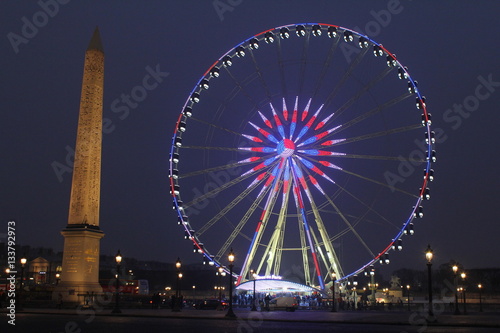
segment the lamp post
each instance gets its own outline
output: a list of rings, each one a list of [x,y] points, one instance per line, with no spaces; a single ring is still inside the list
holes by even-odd
[[[331,312],[337,312],[336,306],[335,303],[335,293],[336,277],[336,273],[334,272],[332,272],[332,305]]]
[[[256,279],[257,275],[254,270],[251,270],[250,272],[252,276],[253,280],[253,299],[252,304],[251,311],[257,311],[256,302]]]
[[[60,280],[60,273],[56,273],[55,278],[56,276],[56,285],[58,285]]]
[[[9,281],[10,280],[6,279],[5,290],[6,295],[8,292],[8,287]],[[9,276],[8,275],[10,274],[10,270],[11,269],[7,268],[6,267],[5,272],[7,276],[8,279]]]
[[[455,315],[459,315],[460,313],[458,306],[458,294],[457,277],[458,267],[459,266],[455,265],[451,267],[454,274],[454,278],[455,296],[455,309],[454,313]]]
[[[175,264],[177,277],[176,278],[176,286],[175,299],[173,300],[172,309],[173,312],[179,312],[181,311],[180,306],[180,289],[179,291],[180,285],[180,279],[182,278],[182,274],[180,271],[181,266],[181,262],[180,258],[178,258]]]
[[[196,286],[194,285],[192,286],[193,292],[193,304],[195,304],[196,290]]]
[[[229,279],[230,280],[229,287],[229,308],[227,314],[226,312],[226,317],[231,318],[236,318],[236,316],[233,311],[232,305],[233,305],[232,295],[233,275],[232,277],[233,269],[233,265],[235,258],[235,256],[232,247],[228,255],[229,266],[230,270]]]
[[[21,267],[21,277],[20,281],[19,300],[19,305],[18,309],[21,310],[22,310],[22,299],[23,287],[24,273],[24,269],[26,262],[27,264],[27,259],[24,257],[20,259]]]
[[[433,317],[433,304],[432,283],[432,267],[433,251],[430,246],[429,244],[426,250],[425,255],[425,256],[427,260],[428,276],[428,298],[429,306],[428,313],[429,317]]]
[[[120,251],[119,249],[115,257],[116,263],[117,264],[116,269],[116,275],[115,294],[115,305],[113,311],[112,309],[112,313],[121,313],[121,311],[119,305],[119,275],[122,258]]]
[[[373,309],[376,303],[376,292],[377,284],[375,284],[375,269],[373,265],[370,266],[370,271],[368,272],[365,271],[365,276],[370,276],[370,282],[368,285],[368,286],[371,291],[371,306]]]
[[[219,290],[219,302],[222,302],[222,277],[226,275],[226,272],[225,272],[223,267],[221,265],[218,269],[217,273],[215,274],[219,276],[219,285],[217,289]]]
[[[482,283],[478,284],[479,294],[479,311],[482,312],[483,312],[482,303],[482,284],[480,284]]]
[[[467,273],[463,272],[462,271],[461,276],[463,284],[463,289],[462,287],[463,293],[463,314],[465,315],[467,314],[466,299],[466,288],[465,284],[466,274]]]
[[[357,279],[357,275],[354,275],[353,284],[354,288],[353,286],[354,303],[354,309],[357,310],[358,306],[357,287],[358,283]]]
[[[407,303],[408,307],[408,311],[412,310],[409,308],[411,307],[410,304],[410,285],[406,285],[407,293],[408,300]]]

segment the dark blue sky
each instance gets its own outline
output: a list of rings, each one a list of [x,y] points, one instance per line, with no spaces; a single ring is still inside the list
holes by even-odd
[[[100,226],[106,235],[101,244],[101,253],[114,254],[119,247],[124,256],[172,262],[179,256],[187,262],[200,260],[192,252],[192,244],[183,240],[183,233],[172,210],[168,187],[168,152],[177,117],[192,87],[211,64],[234,45],[263,30],[290,23],[315,22],[334,24],[364,32],[396,54],[418,82],[433,116],[433,126],[441,132],[431,200],[426,206],[425,217],[419,224],[415,237],[407,241],[404,251],[392,257],[394,265],[387,267],[388,272],[402,266],[423,267],[423,251],[429,242],[434,248],[437,262],[442,263],[454,258],[467,268],[500,267],[498,239],[500,227],[497,221],[500,180],[498,173],[500,145],[497,140],[500,101],[499,26],[497,22],[500,4],[492,1],[256,1],[71,1],[41,0],[40,2],[12,1],[0,3],[1,37],[0,59],[2,67],[0,98],[1,108],[1,153],[0,237],[5,237],[9,218],[17,221],[17,243],[62,249],[63,239],[59,232],[67,223],[71,176],[70,172],[54,172],[54,165],[65,166],[68,152],[75,143],[84,53],[95,26],[99,26],[105,54],[104,116],[109,128],[103,138],[103,147]],[[148,91],[143,101],[114,113],[112,108],[126,105],[119,99],[144,83],[143,78],[153,69],[162,72],[157,87]],[[35,21],[38,25],[34,31],[22,26]],[[43,3],[50,15],[41,14]],[[214,4],[227,4],[217,10]]]

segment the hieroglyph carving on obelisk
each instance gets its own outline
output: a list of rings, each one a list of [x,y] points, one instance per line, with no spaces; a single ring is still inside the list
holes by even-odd
[[[68,224],[87,224],[98,226],[99,220],[101,158],[103,94],[104,72],[104,55],[97,28],[85,55],[85,61],[80,106],[72,185],[71,192]]]

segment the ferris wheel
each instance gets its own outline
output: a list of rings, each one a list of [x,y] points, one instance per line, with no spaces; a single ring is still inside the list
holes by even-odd
[[[178,223],[184,229],[184,237],[193,242],[193,251],[201,255],[204,262],[219,267],[225,265],[225,257],[231,247],[235,251],[238,283],[248,280],[251,271],[261,276],[279,276],[323,289],[334,273],[338,282],[367,270],[376,263],[389,264],[389,252],[402,250],[404,236],[413,235],[416,221],[423,217],[423,202],[430,198],[429,183],[434,178],[431,164],[435,161],[434,134],[431,130],[431,116],[427,111],[425,100],[406,67],[382,45],[365,35],[340,26],[318,23],[305,23],[282,26],[261,32],[234,46],[213,63],[200,78],[189,95],[176,122],[170,150],[169,184]]]

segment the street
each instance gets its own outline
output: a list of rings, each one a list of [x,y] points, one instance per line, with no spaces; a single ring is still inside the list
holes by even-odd
[[[193,332],[273,332],[351,332],[382,332],[386,333],[395,332],[401,333],[420,332],[460,332],[489,333],[498,332],[498,328],[442,326],[427,327],[407,325],[389,324],[306,322],[254,320],[240,318],[233,320],[218,318],[211,319],[203,318],[170,318],[126,316],[105,316],[85,317],[67,314],[29,314],[19,313],[17,316],[15,330],[4,318],[0,325],[0,332],[7,332],[67,333],[100,332],[126,333],[141,332],[180,332],[184,333]]]

